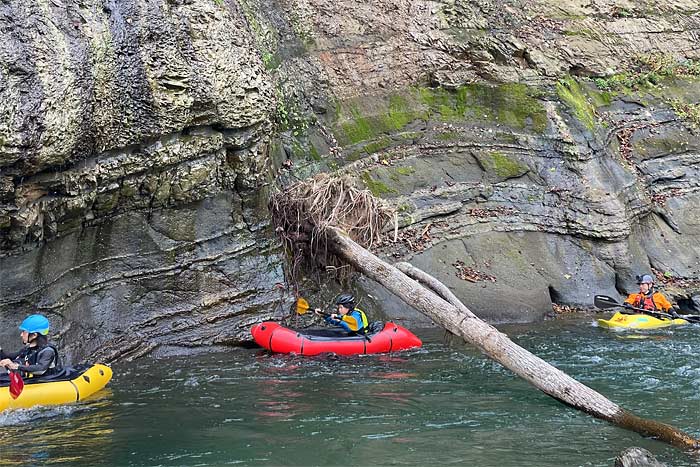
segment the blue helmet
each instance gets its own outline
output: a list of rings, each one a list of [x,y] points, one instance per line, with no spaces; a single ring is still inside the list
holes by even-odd
[[[29,333],[37,333],[43,335],[48,335],[49,331],[49,320],[44,316],[40,314],[35,314],[29,316],[20,324],[19,329],[23,331],[27,331]]]
[[[637,278],[637,283],[640,284],[654,284],[654,281],[652,276],[648,274],[643,274],[645,275],[638,275]]]

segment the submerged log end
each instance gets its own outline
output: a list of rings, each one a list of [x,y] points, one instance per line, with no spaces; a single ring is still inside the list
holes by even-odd
[[[547,394],[563,404],[590,414],[600,419],[605,420],[622,428],[633,431],[646,438],[654,439],[668,443],[676,447],[687,450],[700,450],[700,440],[679,429],[664,423],[640,417],[623,409],[609,401],[603,401],[610,403],[601,405],[600,399],[596,404],[591,403],[592,397],[587,403],[585,398],[578,403],[574,398],[569,397],[563,398],[562,395],[569,395],[569,388],[564,388],[559,395]]]
[[[659,422],[639,417],[625,410],[622,410],[614,416],[612,421],[622,428],[626,428],[636,432],[643,436],[663,441],[675,446],[683,449],[700,450],[700,440],[672,426]]]

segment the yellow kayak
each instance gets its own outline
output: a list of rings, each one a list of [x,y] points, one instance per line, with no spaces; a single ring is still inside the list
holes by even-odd
[[[675,319],[661,319],[651,316],[643,314],[624,314],[617,311],[609,320],[599,319],[598,320],[599,325],[608,328],[643,329],[653,329],[666,327],[674,325],[679,325],[688,324],[688,321],[679,318]]]
[[[71,380],[30,383],[25,380],[24,389],[16,400],[11,397],[8,386],[0,387],[0,412],[8,409],[27,408],[39,405],[56,405],[65,404],[82,400],[95,393],[105,387],[112,377],[112,370],[107,366],[100,364],[95,364]]]

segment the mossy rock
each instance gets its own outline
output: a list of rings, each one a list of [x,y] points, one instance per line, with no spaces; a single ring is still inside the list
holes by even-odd
[[[409,131],[405,132],[399,133],[395,135],[397,138],[403,139],[401,140],[412,141],[417,140],[423,137],[424,133],[420,131]]]
[[[334,126],[339,144],[346,146],[380,139],[384,136],[393,135],[407,129],[414,121],[426,122],[430,120],[441,122],[492,123],[542,133],[546,130],[548,123],[547,113],[539,97],[539,90],[520,84],[505,84],[497,86],[488,86],[481,84],[469,84],[454,90],[442,88],[411,88],[386,96],[371,96],[359,99],[353,99],[337,104]]]
[[[594,106],[589,101],[587,95],[583,90],[579,83],[572,77],[567,77],[559,80],[556,87],[559,98],[571,109],[573,114],[585,127],[591,131],[595,129],[597,120]]]
[[[413,175],[417,170],[412,166],[407,166],[405,167],[394,167],[389,170],[389,176],[394,182],[399,183],[401,182],[400,177],[407,177]]]
[[[489,173],[495,174],[498,177],[503,179],[516,178],[525,174],[530,170],[527,166],[512,158],[498,151],[491,151],[493,152],[476,154],[475,156],[484,170]]]
[[[382,197],[391,194],[396,194],[398,190],[391,188],[379,178],[373,178],[369,171],[364,171],[361,176],[361,178],[367,188],[371,191],[374,196],[378,197]]]
[[[371,142],[364,146],[363,151],[364,152],[369,155],[378,152],[391,146],[393,142],[391,138],[384,136],[377,140]]]
[[[345,110],[341,110],[339,127],[336,135],[341,145],[350,145],[375,139],[381,135],[391,134],[401,130],[411,122],[418,120],[425,120],[427,117],[425,113],[419,109],[415,102],[409,103],[406,97],[398,95],[389,96],[388,102],[380,102],[377,109],[364,109],[357,103],[350,103],[347,109],[349,115],[345,114]]]
[[[463,134],[459,132],[453,131],[449,131],[445,132],[441,132],[436,134],[436,139],[442,141],[457,141],[463,138]]]
[[[537,99],[539,92],[535,89],[522,84],[513,83],[496,86],[488,86],[481,84],[464,85],[453,91],[440,88],[422,88],[418,89],[421,100],[428,108],[430,116],[435,119],[443,121],[457,121],[488,122],[497,123],[520,129],[530,128],[537,133],[542,133],[546,130],[548,121],[546,111],[541,101]]]

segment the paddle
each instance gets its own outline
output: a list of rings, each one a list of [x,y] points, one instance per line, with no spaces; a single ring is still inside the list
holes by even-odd
[[[23,391],[24,386],[24,382],[19,371],[15,370],[8,370],[10,381],[9,391],[12,398],[17,399]]]
[[[309,309],[310,307],[307,301],[303,298],[298,298],[296,305],[296,312],[298,315],[302,315],[306,313]]]
[[[307,313],[310,308],[310,306],[307,300],[303,298],[300,297],[297,301],[296,308],[296,313],[300,315]],[[318,311],[314,310],[315,313],[324,316],[330,316],[330,314],[320,311]]]
[[[605,309],[606,308],[619,307],[638,311],[642,313],[660,317],[673,319],[676,318],[681,318],[694,323],[700,323],[700,316],[694,315],[673,315],[661,312],[653,311],[625,305],[619,303],[609,296],[601,295],[596,295],[594,298],[594,305],[599,308]],[[622,311],[623,314],[633,314],[633,313]]]
[[[302,297],[297,299],[296,310],[297,314],[302,315],[308,312],[310,306],[307,300]],[[324,312],[320,310],[314,310],[315,313],[324,317],[328,317],[332,315]],[[366,334],[358,334],[365,338],[369,342],[371,342],[371,338]]]

